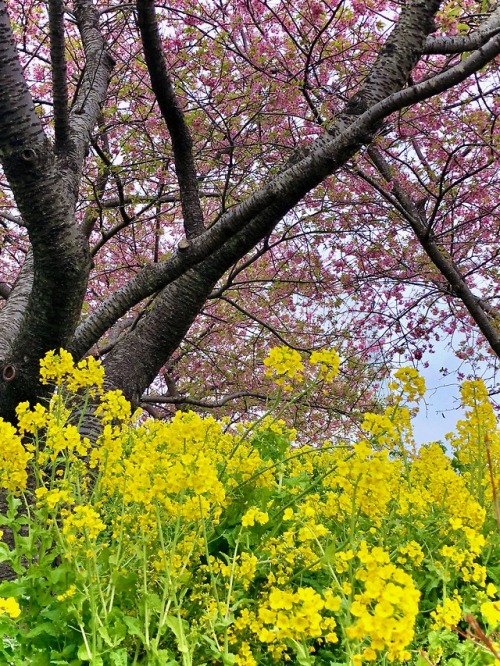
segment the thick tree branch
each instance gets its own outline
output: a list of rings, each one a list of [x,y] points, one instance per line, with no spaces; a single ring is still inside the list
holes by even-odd
[[[155,15],[154,0],[137,0],[138,21],[146,62],[151,80],[152,88],[171,137],[176,172],[181,195],[181,204],[184,221],[185,234],[188,239],[194,238],[204,232],[203,216],[198,189],[198,185],[194,160],[192,138],[180,104],[177,98],[171,78],[168,72],[163,54],[161,40]]]
[[[34,271],[33,254],[31,250],[27,253],[24,263],[14,284],[8,296],[8,299],[0,314],[0,359],[6,358],[12,342],[19,331],[24,315],[32,288]]]
[[[55,135],[55,147],[58,152],[66,148],[69,136],[68,95],[67,76],[67,70],[65,54],[64,21],[64,7],[63,0],[49,0],[49,14],[50,48],[52,80]]]
[[[461,53],[469,51],[477,50],[491,38],[500,32],[500,6],[492,12],[487,20],[481,23],[478,29],[466,35],[442,36],[430,36],[426,39],[424,53],[429,54],[446,54]]]
[[[3,159],[10,158],[28,148],[45,147],[47,141],[40,121],[35,111],[32,99],[25,81],[19,60],[7,10],[5,0],[0,0],[0,154]],[[24,157],[30,157],[27,153]],[[19,160],[23,157],[21,153]]]
[[[215,409],[223,406],[232,401],[244,398],[252,398],[264,402],[267,400],[267,396],[259,393],[244,391],[239,391],[218,399],[210,401],[206,400],[189,398],[181,395],[173,396],[166,396],[154,394],[143,395],[141,398],[141,403],[158,404],[189,405],[204,408]]]
[[[79,175],[89,148],[92,130],[97,123],[105,99],[112,70],[115,63],[107,48],[99,28],[99,18],[97,10],[93,6],[91,0],[75,0],[75,13],[79,30],[82,38],[86,61],[79,90],[70,113],[70,129],[75,167]]]
[[[4,1],[0,0],[0,158],[19,210],[28,232],[33,252],[33,282],[17,333],[1,346],[9,351],[0,361],[0,369],[10,368],[0,382],[0,410],[5,418],[13,418],[14,408],[20,400],[33,400],[44,393],[39,383],[39,360],[50,349],[66,346],[76,327],[85,293],[90,265],[90,257],[86,240],[76,225],[75,208],[90,127],[95,123],[100,103],[104,98],[110,64],[89,66],[87,71],[94,72],[97,91],[91,89],[89,80],[85,78],[81,93],[87,95],[81,114],[73,110],[69,149],[59,153],[54,152],[41,126],[23,75]],[[88,27],[86,17],[95,15],[88,0],[79,0],[80,22],[83,32],[96,30]],[[9,309],[4,308],[0,315],[0,321],[8,321]]]

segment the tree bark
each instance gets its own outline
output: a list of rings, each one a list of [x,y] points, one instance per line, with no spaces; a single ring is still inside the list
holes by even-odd
[[[85,99],[79,112],[71,115],[68,145],[55,152],[40,123],[22,71],[5,3],[0,1],[0,159],[28,233],[33,254],[33,281],[28,295],[25,281],[23,297],[27,303],[20,320],[18,307],[5,307],[0,314],[0,329],[13,324],[9,338],[3,341],[3,354],[0,360],[0,414],[13,421],[15,406],[22,400],[34,401],[44,393],[39,383],[39,361],[48,350],[67,346],[79,320],[91,264],[88,243],[75,222],[75,211],[84,157],[88,146],[90,130],[96,122],[99,106],[104,100],[103,80],[108,80],[111,63],[99,54],[99,61],[94,64],[94,81],[86,84],[94,90]],[[87,24],[95,18],[86,2],[82,2],[80,21],[84,33],[93,30]],[[92,42],[92,35],[86,40]]]

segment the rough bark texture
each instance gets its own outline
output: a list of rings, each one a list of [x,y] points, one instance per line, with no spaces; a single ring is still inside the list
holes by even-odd
[[[4,352],[0,361],[0,369],[3,374],[0,383],[0,411],[5,418],[12,419],[15,407],[22,400],[34,401],[42,392],[38,380],[40,358],[50,349],[67,346],[79,320],[91,263],[87,241],[75,223],[75,211],[84,156],[88,145],[90,130],[93,126],[105,91],[97,84],[109,75],[109,65],[99,64],[88,87],[95,91],[85,99],[85,107],[72,121],[68,143],[54,151],[35,112],[33,103],[22,72],[5,4],[0,2],[0,158],[30,239],[33,255],[33,282],[28,296],[26,280],[23,294],[26,304],[21,318],[18,307],[6,307],[0,314],[0,328],[9,326],[13,316],[14,332],[2,347]],[[68,137],[64,121],[58,138]],[[88,22],[88,16],[81,19],[83,30]],[[64,103],[59,99],[62,114]]]

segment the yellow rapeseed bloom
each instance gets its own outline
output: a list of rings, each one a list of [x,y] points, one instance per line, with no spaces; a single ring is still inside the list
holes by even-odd
[[[41,369],[40,373],[41,383],[46,384],[52,382],[59,386],[64,382],[68,375],[71,375],[74,370],[74,362],[71,354],[65,350],[61,348],[58,354],[53,350],[48,352],[40,362]]]
[[[500,600],[494,601],[488,601],[484,602],[481,606],[481,611],[482,615],[488,623],[492,628],[496,628],[500,623]]]
[[[0,418],[0,439],[1,443],[0,452],[0,487],[12,492],[16,493],[25,489],[28,477],[27,472],[27,465],[32,456],[23,445],[21,439],[13,425]]]
[[[302,381],[302,375],[304,368],[302,360],[299,352],[288,347],[284,346],[276,346],[270,350],[269,354],[264,360],[264,364],[267,368],[265,372],[266,376],[274,378],[277,384],[286,388],[290,388],[289,384],[285,383],[285,378],[294,379],[299,382]]]
[[[389,554],[380,547],[369,548],[366,542],[362,540],[357,553],[357,558],[362,566],[356,570],[355,578],[363,583],[364,590],[360,593],[355,594],[350,609],[351,615],[356,619],[346,630],[347,635],[351,640],[370,641],[369,648],[378,652],[386,651],[390,661],[396,659],[402,661],[406,659],[407,647],[413,639],[415,622],[418,614],[418,605],[420,594],[411,576],[390,562]]]
[[[42,384],[54,383],[58,386],[65,384],[70,391],[75,392],[79,390],[94,387],[101,388],[104,380],[104,370],[100,361],[91,356],[78,362],[76,366],[70,353],[61,348],[57,354],[54,350],[48,352],[40,362],[41,369],[40,374]]]
[[[338,354],[335,350],[323,350],[321,351],[313,351],[310,356],[309,361],[311,365],[319,364],[319,372],[320,376],[324,381],[329,382],[338,375],[340,363],[340,358]]]
[[[8,615],[13,619],[14,619],[20,616],[21,612],[20,606],[14,597],[9,597],[7,598],[0,598],[0,613],[4,613]]]
[[[241,525],[244,527],[254,526],[256,522],[263,525],[269,521],[269,517],[267,512],[262,512],[256,507],[251,507],[243,516],[241,520]]]
[[[394,374],[395,381],[392,382],[388,385],[392,392],[399,391],[404,394],[407,401],[413,402],[417,402],[424,396],[426,389],[425,380],[418,372],[415,368],[409,367],[404,367],[397,370]]]
[[[64,593],[57,595],[56,599],[59,601],[63,601],[70,598],[74,597],[77,591],[77,587],[73,584],[68,587],[68,588]]]
[[[62,524],[62,533],[69,546],[84,542],[86,537],[94,542],[102,531],[106,529],[106,526],[93,506],[87,505],[79,505],[74,507],[72,512],[64,511],[65,517]]]
[[[437,629],[444,627],[450,629],[456,626],[462,617],[462,598],[458,595],[453,596],[455,597],[445,599],[442,604],[438,604],[435,610],[430,613],[434,621],[432,628]]]

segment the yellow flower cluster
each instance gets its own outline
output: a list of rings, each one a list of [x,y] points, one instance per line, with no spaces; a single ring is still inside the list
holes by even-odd
[[[500,434],[495,413],[489,399],[487,390],[482,380],[464,381],[461,390],[461,403],[465,410],[465,417],[457,422],[455,433],[450,433],[447,438],[458,460],[464,468],[464,477],[471,493],[479,499],[492,500],[491,474],[497,483],[500,476]]]
[[[401,465],[399,461],[390,459],[387,451],[374,451],[366,441],[362,441],[351,448],[338,448],[330,455],[330,463],[334,468],[334,472],[325,478],[323,485],[333,491],[325,497],[323,516],[330,518],[343,518],[351,515],[354,507],[365,515],[371,518],[376,525],[380,525],[383,518],[389,511],[389,504],[397,497],[400,486]]]
[[[60,594],[56,597],[58,601],[64,601],[68,599],[70,599],[74,597],[77,591],[76,585],[72,584],[71,584],[64,593]]]
[[[390,562],[389,554],[380,547],[369,548],[366,542],[362,541],[356,555],[362,566],[356,571],[355,578],[363,583],[365,589],[360,593],[355,595],[350,609],[351,615],[358,619],[346,630],[348,638],[369,641],[369,644],[361,654],[362,660],[371,661],[377,658],[377,652],[387,651],[388,659],[404,661],[410,658],[410,654],[406,648],[412,642],[420,595],[411,576]]]
[[[304,371],[304,366],[299,352],[288,347],[284,346],[276,347],[271,349],[268,355],[264,360],[264,364],[267,368],[265,372],[266,376],[273,378],[278,386],[282,386],[287,390],[291,390],[291,385],[285,382],[286,378],[294,379],[298,382],[302,382],[302,375]]]
[[[409,560],[416,566],[420,565],[424,559],[424,553],[421,546],[418,542],[412,540],[406,544],[398,548],[400,555],[397,561],[402,564],[404,564]]]
[[[104,381],[104,370],[101,363],[93,357],[89,356],[88,358],[82,360],[75,365],[71,354],[64,349],[60,349],[58,353],[50,350],[41,361],[41,370],[40,375],[42,383],[46,384],[53,383],[58,386],[65,385],[69,391],[75,392],[79,390],[94,387],[101,388]]]
[[[405,397],[407,401],[414,402],[418,402],[424,395],[426,390],[425,379],[420,375],[416,369],[409,367],[405,367],[397,370],[394,374],[394,379],[389,385],[389,389],[394,393],[397,391],[401,392]]]
[[[309,363],[313,365],[319,364],[319,370],[320,376],[324,381],[329,382],[333,380],[338,375],[340,363],[340,357],[335,350],[323,350],[321,351],[313,351],[310,356]]]
[[[79,435],[71,409],[74,392],[93,391],[92,376],[101,384],[94,365],[75,366],[68,354],[51,354],[43,364],[44,379],[59,387],[47,407],[18,406],[19,431],[0,421],[0,434],[7,443],[0,455],[0,482],[18,490],[25,487],[27,462],[38,464],[35,512],[39,510],[75,566],[75,579],[66,579],[51,595],[61,603],[84,596],[99,568],[108,566],[99,595],[111,589],[111,597],[101,603],[105,614],[121,593],[114,580],[135,580],[140,569],[140,584],[127,582],[125,617],[164,598],[164,611],[151,613],[177,629],[176,616],[195,646],[191,663],[232,663],[242,666],[287,663],[348,663],[409,661],[416,631],[420,594],[416,585],[431,580],[443,595],[424,606],[418,621],[423,631],[444,631],[456,625],[472,603],[463,592],[476,597],[474,609],[493,630],[500,622],[500,603],[488,578],[486,549],[487,505],[474,492],[474,488],[488,489],[483,481],[477,486],[477,456],[489,450],[495,466],[500,460],[497,431],[480,385],[465,385],[464,398],[470,408],[453,444],[460,463],[459,473],[441,446],[434,443],[409,452],[410,414],[400,395],[417,402],[424,386],[412,368],[397,371],[390,402],[381,414],[367,414],[361,427],[368,436],[354,443],[299,448],[288,444],[295,434],[283,421],[269,417],[240,428],[191,412],[178,411],[170,422],[136,418],[120,391],[100,395],[96,414],[103,428],[93,447]],[[269,374],[284,381],[301,378],[304,368],[299,354],[286,348],[277,348],[266,365]],[[322,379],[330,380],[338,370],[339,357],[328,351],[310,357]],[[89,559],[94,563],[92,574],[77,579]],[[482,456],[481,479],[487,478],[488,456]],[[175,641],[164,625],[162,631],[173,646]],[[481,433],[481,452],[472,428]],[[20,435],[32,441],[24,450]]]
[[[28,477],[27,470],[28,463],[32,456],[25,448],[15,428],[9,423],[0,418],[0,487],[8,491],[17,492],[24,490],[26,487]]]
[[[310,587],[299,587],[294,592],[273,587],[266,598],[262,600],[258,611],[257,620],[250,627],[258,632],[259,641],[268,644],[280,640],[290,639],[300,641],[305,637],[318,638],[323,636],[326,641],[335,643],[339,640],[334,630],[337,621],[331,616],[325,615],[323,611],[339,611],[341,600],[339,596],[335,596],[331,590],[327,590],[321,595]]]
[[[399,443],[399,436],[398,429],[391,413],[391,409],[386,409],[385,414],[365,413],[364,420],[361,426],[362,430],[366,432],[368,436],[372,437],[376,441],[378,445],[392,449]]]
[[[259,600],[259,606],[256,612],[243,609],[234,623],[234,628],[237,633],[247,631],[265,645],[274,658],[280,659],[286,650],[289,641],[299,643],[307,639],[319,639],[328,643],[337,643],[339,639],[335,630],[337,623],[332,614],[340,609],[341,597],[335,594],[329,587],[321,594],[310,587],[299,587],[294,590],[271,587],[268,593]],[[248,644],[245,640],[240,648],[238,664],[250,664],[253,657],[248,651]]]
[[[31,410],[28,402],[21,402],[16,408],[16,414],[18,421],[18,428],[21,433],[37,434],[38,430],[44,428],[47,423],[48,414],[46,408],[39,404],[36,404]]]
[[[456,473],[452,466],[451,461],[438,443],[432,443],[421,448],[418,455],[413,461],[410,473],[410,484],[419,490],[421,507],[437,506],[448,515],[448,519],[460,517],[463,523],[475,530],[480,530],[485,520],[485,510],[468,490],[464,476]]]
[[[494,601],[487,601],[481,604],[481,612],[483,617],[485,618],[487,622],[492,628],[496,628],[500,623],[500,600]]]
[[[269,517],[267,512],[262,512],[256,507],[251,507],[243,516],[241,520],[241,525],[244,527],[254,526],[256,523],[264,525],[269,521]]]
[[[287,390],[291,390],[292,386],[285,379],[295,379],[298,383],[302,382],[305,369],[303,361],[299,352],[286,346],[276,346],[271,349],[268,355],[264,360],[264,364],[266,367],[265,375],[274,379],[275,383]],[[335,350],[321,350],[312,352],[309,357],[309,364],[312,366],[318,366],[317,378],[325,382],[330,382],[338,375],[340,363],[340,358],[338,354]]]
[[[438,604],[435,610],[431,612],[431,616],[434,621],[432,628],[437,629],[444,627],[448,629],[454,628],[459,622],[462,616],[462,598],[458,595],[453,596],[455,597],[446,598],[442,604]]]
[[[61,515],[64,517],[62,527],[62,533],[68,545],[73,548],[78,545],[86,545],[88,541],[95,541],[100,533],[106,529],[106,524],[102,521],[98,512],[91,506],[78,505],[74,507],[72,512],[66,509],[61,510]]]
[[[35,496],[36,496],[38,505],[45,505],[52,511],[58,504],[72,505],[75,501],[69,489],[56,488],[48,489],[44,486],[41,486],[35,490]]]
[[[113,390],[105,393],[102,397],[100,404],[96,410],[96,416],[100,417],[101,422],[105,424],[113,422],[115,420],[128,420],[131,416],[131,406],[130,404],[119,390]]]
[[[156,531],[158,507],[163,512],[166,518],[181,517],[188,520],[196,520],[208,516],[225,502],[225,489],[218,477],[218,469],[211,454],[213,446],[228,440],[222,432],[221,425],[212,419],[204,420],[192,412],[178,412],[170,423],[155,422],[151,420],[136,428],[127,422],[122,427],[106,425],[95,450],[91,455],[91,464],[98,466],[101,473],[101,486],[106,495],[121,497],[125,505],[141,507],[140,525],[143,529]],[[101,413],[105,422],[109,419],[110,411]],[[223,453],[222,448],[217,453],[216,459]],[[207,441],[209,432],[213,439]],[[209,443],[208,451],[203,449]],[[189,449],[185,444],[189,440]]]
[[[13,619],[14,619],[20,616],[21,612],[20,606],[14,597],[10,597],[6,598],[0,598],[0,614],[4,613]]]
[[[63,396],[57,393],[52,396],[48,409],[38,404],[31,410],[27,402],[20,403],[16,409],[16,414],[18,418],[18,428],[21,434],[30,434],[35,436],[35,441],[38,437],[41,430],[43,431],[44,445],[43,453],[39,452],[38,462],[43,465],[47,460],[55,461],[62,452],[70,456],[86,456],[90,445],[88,438],[82,438],[76,425],[69,423],[71,412],[65,405]]]

